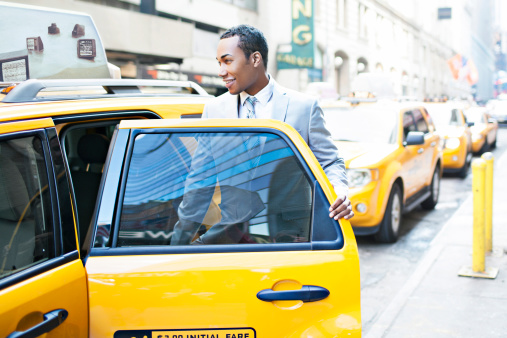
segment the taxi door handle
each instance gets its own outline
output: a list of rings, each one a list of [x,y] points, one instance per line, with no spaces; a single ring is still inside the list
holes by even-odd
[[[300,300],[304,302],[312,302],[321,300],[326,298],[331,293],[327,289],[322,287],[309,285],[305,285],[299,290],[274,291],[270,289],[261,290],[257,294],[257,298],[263,301],[269,302],[272,301],[291,301]]]
[[[423,153],[424,152],[424,148],[419,148],[417,152],[419,154]]]
[[[36,325],[25,331],[15,331],[10,334],[7,338],[33,338],[37,337],[54,329],[64,322],[68,315],[68,311],[63,309],[58,309],[44,314],[44,320],[40,323]]]
[[[434,142],[430,142],[432,143],[430,144],[432,148],[433,147],[436,146],[436,142],[432,141]]]

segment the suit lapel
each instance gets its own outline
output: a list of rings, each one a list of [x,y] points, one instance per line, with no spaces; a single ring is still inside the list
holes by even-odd
[[[289,103],[289,98],[283,88],[279,86],[275,82],[273,90],[273,98],[272,96],[273,103],[273,107],[272,118],[284,122],[286,118],[286,115]]]

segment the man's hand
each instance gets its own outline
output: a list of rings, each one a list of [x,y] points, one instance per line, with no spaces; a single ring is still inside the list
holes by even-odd
[[[351,203],[347,196],[345,195],[339,195],[335,201],[331,206],[329,209],[330,213],[328,217],[333,218],[336,220],[343,218],[347,220],[351,219],[354,215],[354,213],[352,210]]]

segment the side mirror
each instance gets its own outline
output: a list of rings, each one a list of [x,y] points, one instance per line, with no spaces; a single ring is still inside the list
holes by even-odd
[[[475,122],[467,122],[468,127],[471,127],[475,125]]]
[[[421,132],[420,132],[413,131],[409,132],[404,143],[404,146],[415,145],[421,145],[425,143],[424,134],[425,133]]]

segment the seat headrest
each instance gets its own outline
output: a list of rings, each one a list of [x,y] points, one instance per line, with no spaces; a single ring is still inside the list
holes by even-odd
[[[109,147],[110,142],[108,138],[104,135],[100,134],[86,134],[81,137],[78,142],[77,149],[78,154],[81,159],[86,163],[104,163],[106,159]]]

